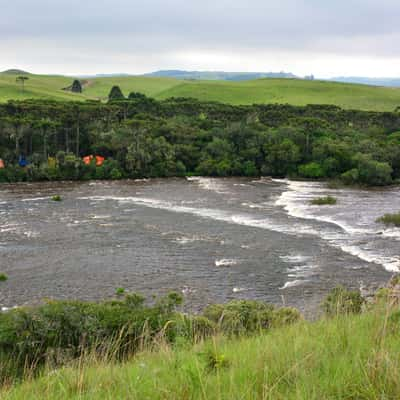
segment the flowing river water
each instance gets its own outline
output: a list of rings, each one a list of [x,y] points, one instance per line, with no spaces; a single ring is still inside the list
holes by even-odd
[[[400,269],[400,229],[388,228],[374,221],[382,214],[400,210],[400,191],[398,187],[378,190],[328,189],[324,183],[261,179],[229,178],[190,178],[134,181],[113,181],[82,183],[71,182],[4,185],[0,187],[0,271],[8,274],[8,281],[0,283],[0,308],[39,303],[44,298],[97,300],[112,297],[118,287],[148,295],[158,295],[173,290],[183,293],[187,309],[198,310],[209,304],[239,298],[255,299],[298,307],[306,312],[314,312],[322,299],[330,289],[339,284],[354,288],[374,289],[388,281],[392,273]],[[333,206],[311,206],[310,199],[328,194],[336,196],[339,202]],[[62,195],[63,202],[51,201],[52,194]]]

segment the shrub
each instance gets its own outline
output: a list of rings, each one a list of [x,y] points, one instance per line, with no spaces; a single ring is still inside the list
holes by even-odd
[[[54,195],[51,197],[52,201],[58,202],[62,201],[62,199],[60,195]]]
[[[321,197],[313,199],[310,203],[313,205],[334,205],[337,203],[337,199],[335,197],[328,195],[330,196]]]
[[[122,172],[117,168],[113,168],[110,172],[110,176],[109,174],[110,179],[117,180],[122,178]]]
[[[382,223],[386,225],[393,225],[397,227],[400,227],[400,212],[392,214],[389,213],[384,215],[376,220],[376,222]]]
[[[60,359],[64,362],[77,357],[87,351],[96,351],[106,355],[111,350],[116,359],[122,359],[140,349],[143,343],[150,343],[162,334],[168,342],[174,341],[176,337],[175,325],[170,323],[178,318],[175,309],[181,298],[175,294],[171,294],[156,302],[154,306],[144,306],[143,297],[136,295],[129,295],[124,299],[97,303],[74,301],[51,301],[41,306],[35,307],[23,307],[0,314],[0,359],[13,359],[17,370],[22,372],[25,366],[38,367],[48,361],[55,363]],[[171,329],[167,331],[165,327],[170,325]]]
[[[322,166],[319,163],[315,162],[310,162],[310,163],[303,165],[302,164],[299,168],[299,175],[306,178],[316,179],[321,178],[325,176],[325,173]]]
[[[233,300],[225,305],[219,304],[208,306],[204,311],[204,316],[217,325],[216,328],[226,335],[235,335],[250,334],[271,328],[274,325],[282,325],[292,323],[300,319],[300,312],[290,308],[274,309],[274,306],[266,303],[250,300]]]
[[[325,299],[322,305],[324,311],[326,315],[331,316],[343,314],[356,314],[361,313],[363,305],[365,301],[361,295],[360,291],[356,290],[353,291],[345,289],[346,288],[340,286],[333,289],[328,295]]]
[[[3,282],[8,280],[8,276],[6,274],[2,273],[0,273],[0,282]]]

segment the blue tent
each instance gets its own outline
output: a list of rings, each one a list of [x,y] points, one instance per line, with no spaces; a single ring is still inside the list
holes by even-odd
[[[19,166],[24,167],[26,167],[28,164],[28,162],[25,157],[26,156],[20,155],[19,160]]]

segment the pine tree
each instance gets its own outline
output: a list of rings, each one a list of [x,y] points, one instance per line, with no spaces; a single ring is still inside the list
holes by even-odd
[[[82,86],[80,81],[78,80],[74,80],[74,81],[71,87],[71,91],[74,93],[82,93]]]
[[[113,86],[110,92],[108,97],[109,101],[117,100],[121,100],[125,99],[125,98],[119,86]]]

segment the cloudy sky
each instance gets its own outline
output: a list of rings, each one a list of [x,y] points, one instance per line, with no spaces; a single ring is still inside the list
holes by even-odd
[[[162,69],[217,70],[234,71],[285,71],[303,75],[312,73],[321,78],[335,76],[400,76],[400,0],[165,0],[0,0],[0,70],[16,67],[38,73],[84,74],[125,72],[130,73],[142,73]]]

